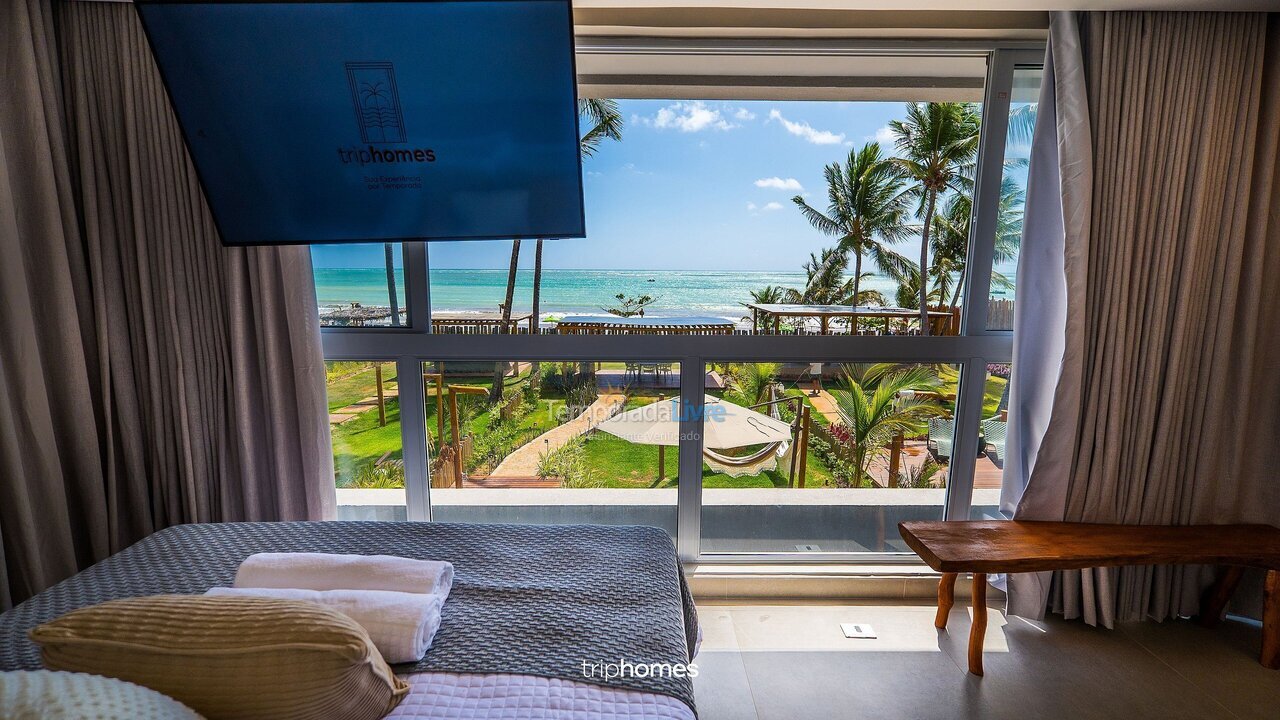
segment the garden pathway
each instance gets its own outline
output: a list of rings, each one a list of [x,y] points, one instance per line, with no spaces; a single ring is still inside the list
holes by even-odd
[[[361,414],[377,407],[378,400],[377,396],[370,396],[350,405],[335,410],[329,413],[329,422],[334,425],[343,423]],[[384,401],[398,397],[398,386],[384,387]]]
[[[596,401],[581,414],[568,422],[544,433],[512,452],[490,473],[489,477],[505,476],[510,477],[528,477],[536,475],[541,455],[558,449],[611,416],[615,408],[623,404],[626,399],[625,395],[618,393],[605,393],[599,395]]]
[[[838,411],[836,400],[832,395],[825,390],[821,390],[817,396],[808,395],[808,400],[815,410],[823,415],[830,423],[835,424],[844,422]]]

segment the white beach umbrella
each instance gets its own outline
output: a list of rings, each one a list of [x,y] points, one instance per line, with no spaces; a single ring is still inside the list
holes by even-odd
[[[792,433],[791,426],[786,422],[708,395],[704,399],[704,447],[708,449],[726,449],[790,440]],[[678,446],[680,437],[678,397],[617,414],[597,425],[598,429],[633,443],[664,446]]]

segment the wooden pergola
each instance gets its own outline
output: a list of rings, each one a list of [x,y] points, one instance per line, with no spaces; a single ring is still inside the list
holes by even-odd
[[[528,323],[528,332],[532,334],[536,333],[537,323],[531,312],[521,312],[513,313],[510,318],[504,321],[501,312],[485,312],[481,313],[432,313],[432,332],[453,333],[464,333],[471,331],[480,334],[500,332],[505,322],[507,335],[517,333],[520,325],[524,323]]]
[[[657,318],[627,317],[568,316],[557,322],[557,330],[558,334],[577,335],[683,334],[688,335],[731,335],[737,327],[733,321],[714,317],[679,317]]]
[[[847,319],[854,328],[858,319],[883,319],[886,335],[890,330],[892,320],[918,320],[920,312],[910,308],[804,304],[763,304],[746,304],[752,311],[752,334],[759,334],[772,328],[773,334],[779,334],[783,318],[818,318],[820,326],[820,335],[831,335],[831,319]],[[941,319],[950,319],[953,315],[951,311],[929,310],[928,314],[934,323]]]

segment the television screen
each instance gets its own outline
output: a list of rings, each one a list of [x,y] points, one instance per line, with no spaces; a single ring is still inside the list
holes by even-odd
[[[358,2],[173,2],[137,0],[137,7],[224,244],[239,245],[425,240],[584,237],[584,226],[570,0],[475,0]]]

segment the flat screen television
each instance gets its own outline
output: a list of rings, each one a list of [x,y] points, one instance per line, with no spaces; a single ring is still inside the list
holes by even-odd
[[[571,9],[569,0],[470,0],[358,2],[134,0],[223,242],[232,245],[581,237],[585,236]]]

